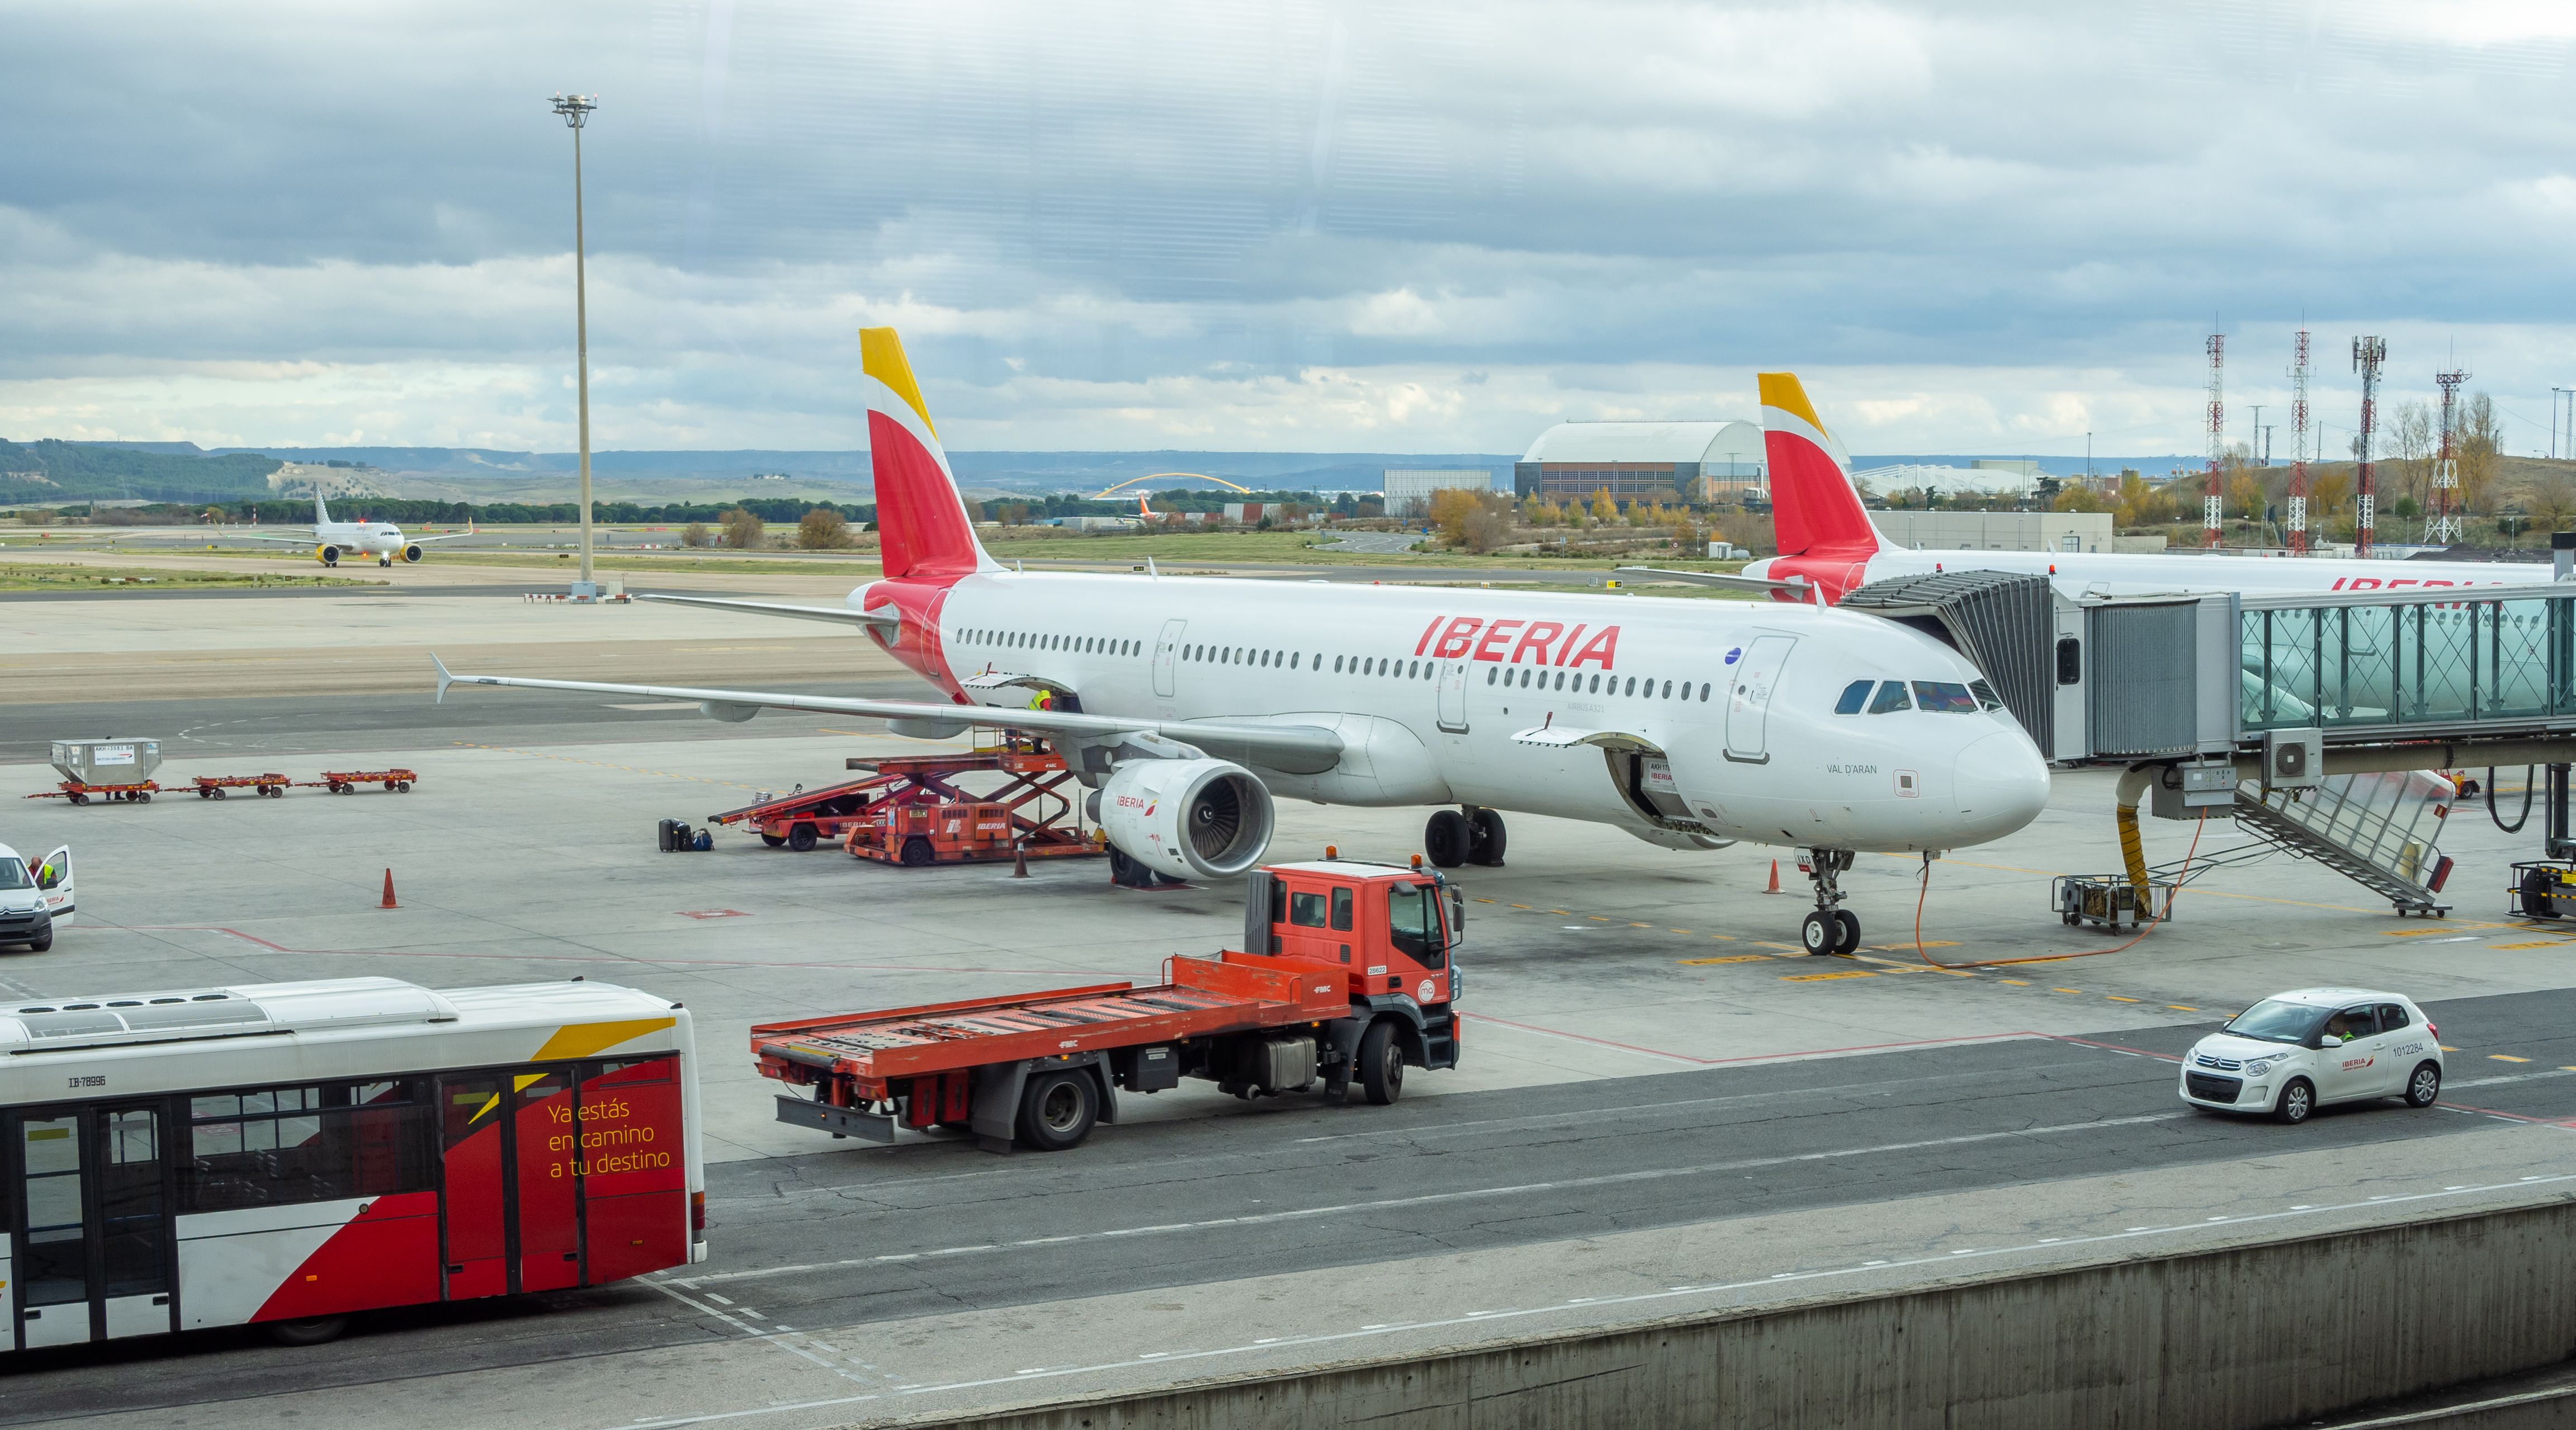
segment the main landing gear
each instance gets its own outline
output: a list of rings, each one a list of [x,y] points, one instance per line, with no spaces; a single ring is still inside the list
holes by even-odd
[[[1858,950],[1862,930],[1855,914],[1839,906],[1847,896],[1838,887],[1838,874],[1852,867],[1854,850],[1815,848],[1803,852],[1799,859],[1800,870],[1807,873],[1815,888],[1816,910],[1807,915],[1801,926],[1801,944],[1810,956],[1847,956]]]
[[[1466,806],[1461,810],[1440,810],[1429,819],[1424,836],[1425,854],[1436,867],[1453,868],[1465,863],[1498,868],[1503,865],[1507,838],[1504,820],[1497,810]]]

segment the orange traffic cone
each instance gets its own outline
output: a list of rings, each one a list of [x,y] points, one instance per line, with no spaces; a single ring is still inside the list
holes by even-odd
[[[1782,892],[1780,882],[1777,859],[1773,859],[1770,863],[1768,886],[1763,892],[1770,894],[1777,894]]]
[[[399,908],[389,867],[385,872],[382,897],[379,907],[385,909]]]

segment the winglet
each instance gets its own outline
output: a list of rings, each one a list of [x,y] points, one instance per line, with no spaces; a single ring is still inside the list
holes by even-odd
[[[436,669],[438,678],[435,703],[443,703],[444,695],[456,679],[437,655],[432,651],[433,664]]]

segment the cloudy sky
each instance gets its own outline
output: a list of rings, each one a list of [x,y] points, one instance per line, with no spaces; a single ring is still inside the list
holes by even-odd
[[[0,436],[568,448],[573,443],[570,139],[544,100],[560,88],[601,94],[586,144],[595,443],[603,448],[858,447],[865,439],[851,384],[859,325],[898,325],[953,447],[1514,451],[1559,418],[1752,415],[1755,370],[1795,368],[1853,450],[2081,454],[2200,451],[2206,333],[2227,333],[2229,422],[2241,437],[2259,401],[2285,459],[2291,332],[2315,332],[2317,420],[2339,450],[2354,420],[2353,335],[2387,337],[2392,399],[2430,393],[2436,368],[2458,364],[2503,405],[2515,450],[2548,447],[2552,384],[2576,384],[2574,5],[2503,0],[2218,0],[1763,4],[1099,3],[144,3],[0,1]]]

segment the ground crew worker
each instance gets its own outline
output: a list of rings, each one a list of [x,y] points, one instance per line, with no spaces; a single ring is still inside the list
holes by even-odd
[[[1048,711],[1053,709],[1053,694],[1051,690],[1042,689],[1030,700],[1028,708],[1035,711]]]

